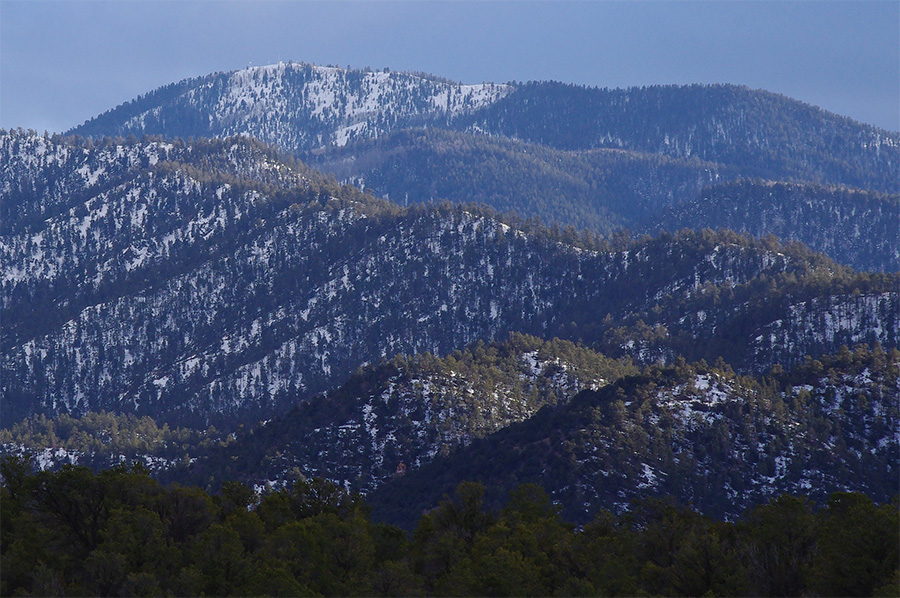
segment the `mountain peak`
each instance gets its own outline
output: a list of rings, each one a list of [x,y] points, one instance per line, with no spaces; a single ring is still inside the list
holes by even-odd
[[[187,80],[159,89],[116,108],[74,129],[70,133],[93,136],[102,135],[154,134],[183,137],[219,137],[245,133],[294,153],[298,153],[328,146],[342,146],[352,140],[379,137],[398,127],[420,126],[447,121],[461,114],[475,111],[500,99],[513,90],[509,85],[488,83],[465,85],[419,74],[366,69],[360,70],[304,63],[280,62],[272,65],[259,66]]]

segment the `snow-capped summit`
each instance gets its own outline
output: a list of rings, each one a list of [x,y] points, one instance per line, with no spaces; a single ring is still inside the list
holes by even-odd
[[[401,127],[447,121],[458,115],[489,105],[513,90],[509,85],[488,83],[465,85],[423,75],[402,72],[359,70],[290,62],[254,67],[227,73],[218,73],[184,81],[159,89],[109,111],[72,131],[89,135],[109,133],[111,125],[117,135],[170,134],[175,130],[179,136],[216,137],[245,134],[296,153],[331,145],[343,145],[352,139],[374,138]]]

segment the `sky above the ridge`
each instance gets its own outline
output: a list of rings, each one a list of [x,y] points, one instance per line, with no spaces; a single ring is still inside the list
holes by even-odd
[[[891,131],[900,131],[900,1],[850,1],[571,2],[511,1],[477,2],[158,1],[0,0],[0,128],[30,128],[60,133],[152,89],[185,78],[284,61],[424,72],[467,83],[549,80],[609,88],[659,84],[732,83],[777,92]]]

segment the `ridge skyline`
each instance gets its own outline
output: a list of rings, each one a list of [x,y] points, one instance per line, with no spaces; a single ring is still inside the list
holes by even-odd
[[[419,4],[350,2],[335,6],[324,3],[209,3],[184,5],[158,2],[124,5],[74,1],[61,6],[44,3],[3,3],[0,47],[0,127],[60,132],[130,98],[161,85],[199,74],[292,59],[321,64],[388,66],[395,70],[426,72],[460,81],[562,81],[590,86],[617,88],[652,84],[733,83],[770,90],[893,132],[899,130],[900,73],[900,6],[890,3],[703,4],[611,3],[530,3],[526,5],[437,3]]]
[[[243,73],[256,73],[262,71],[278,72],[288,66],[311,67],[314,71],[348,73],[398,74],[425,81],[435,81],[457,87],[464,88],[505,87],[512,91],[518,86],[535,83],[544,83],[557,84],[589,90],[620,92],[629,92],[657,88],[728,88],[768,94],[780,99],[792,101],[823,112],[827,115],[849,120],[854,123],[892,134],[900,133],[900,128],[894,130],[855,118],[847,114],[831,110],[826,107],[781,92],[737,82],[717,82],[661,83],[638,84],[622,86],[602,86],[556,79],[493,81],[483,81],[479,83],[448,79],[440,74],[413,70],[393,69],[389,67],[374,68],[368,67],[342,66],[330,63],[321,64],[299,60],[280,60],[273,63],[210,72],[186,77],[148,90],[92,116],[58,133],[68,135],[102,115],[129,104],[161,89],[171,86],[179,86],[210,77],[221,76],[232,76]]]

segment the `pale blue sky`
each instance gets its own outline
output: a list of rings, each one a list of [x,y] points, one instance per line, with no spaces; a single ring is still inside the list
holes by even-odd
[[[778,92],[893,131],[900,130],[900,5],[899,1],[805,2],[525,2],[521,1],[467,2],[306,2],[42,1],[0,0],[0,128],[22,127],[61,132],[142,93],[186,77],[288,60],[347,66],[423,71],[468,83],[549,80],[605,87],[677,83],[736,83]]]

